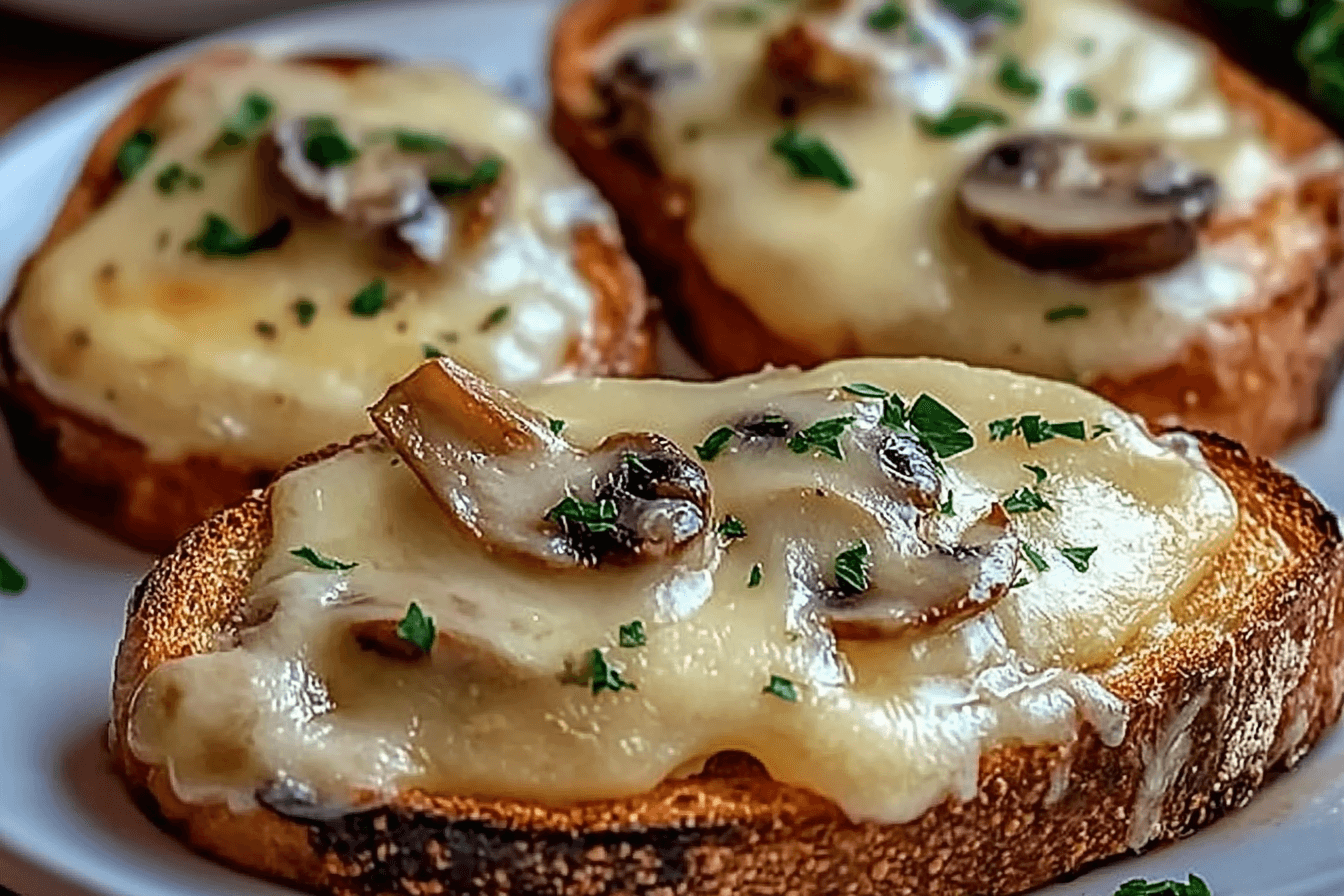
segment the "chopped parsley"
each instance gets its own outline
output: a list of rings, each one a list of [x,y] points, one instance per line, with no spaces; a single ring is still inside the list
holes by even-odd
[[[788,702],[798,702],[798,695],[796,687],[790,679],[772,673],[769,683],[762,689],[762,693],[771,695]]]
[[[1096,41],[1091,37],[1083,37],[1077,43],[1077,49],[1080,54],[1084,56],[1090,56],[1096,51]]]
[[[1098,548],[1094,547],[1064,547],[1059,549],[1060,554],[1080,573],[1089,571],[1091,558]]]
[[[1086,318],[1089,314],[1089,309],[1085,306],[1074,304],[1054,308],[1047,311],[1044,316],[1047,322],[1058,322],[1070,319],[1081,318]]]
[[[203,181],[200,175],[189,171],[179,162],[173,162],[161,169],[155,178],[155,188],[164,195],[171,195],[181,186],[194,190],[199,190],[203,185]]]
[[[417,603],[411,602],[408,607],[405,615],[399,622],[396,629],[396,633],[399,638],[412,644],[425,653],[429,653],[434,645],[436,634],[433,619],[425,615]]]
[[[643,622],[637,619],[619,627],[618,635],[619,645],[624,648],[643,647],[646,643],[646,635]]]
[[[747,530],[744,523],[739,519],[731,515],[727,515],[717,529],[718,534],[726,539],[733,540],[745,538],[747,534]]]
[[[351,569],[359,564],[352,562],[347,563],[337,559],[325,556],[309,546],[304,546],[290,551],[291,555],[305,561],[316,568],[327,571],[341,571]]]
[[[843,391],[860,397],[867,398],[884,399],[888,397],[889,393],[885,390],[879,387],[866,383],[851,383],[841,387]]]
[[[1003,58],[997,74],[997,81],[1001,88],[1009,93],[1026,99],[1033,100],[1039,96],[1042,90],[1042,82],[1037,75],[1023,67],[1020,60],[1014,56],[1010,55]]]
[[[748,579],[748,587],[753,588],[759,586],[762,580],[763,574],[763,569],[761,563],[756,563],[751,568]]]
[[[988,16],[993,16],[1010,25],[1016,25],[1022,21],[1023,15],[1021,0],[942,0],[942,6],[964,21],[973,21]]]
[[[952,138],[961,136],[984,126],[1002,127],[1009,123],[1008,116],[994,107],[977,103],[959,103],[938,119],[923,115],[915,116],[919,126],[927,135],[937,138]]]
[[[627,465],[636,470],[649,475],[653,475],[653,472],[639,455],[631,452],[626,452],[622,458],[622,462]]]
[[[939,458],[949,458],[974,447],[974,439],[965,422],[945,406],[928,394],[921,394],[910,408],[907,418],[909,427],[923,438]]]
[[[422,343],[422,352],[423,356],[426,360],[444,357],[445,353],[437,347],[429,343]]]
[[[388,289],[386,280],[380,277],[375,279],[360,289],[350,300],[348,304],[348,310],[356,316],[367,317],[377,316],[386,307],[388,296]]]
[[[793,435],[787,443],[790,450],[796,454],[803,454],[813,450],[839,460],[843,460],[843,453],[838,441],[840,436],[855,421],[853,416],[842,416],[819,421]]]
[[[432,172],[428,184],[435,196],[441,199],[464,195],[481,188],[490,186],[496,183],[502,175],[504,164],[501,158],[489,156],[477,163],[464,175],[452,172]]]
[[[1035,479],[1038,484],[1044,481],[1048,475],[1047,471],[1042,467],[1029,464],[1023,464],[1022,466],[1027,470],[1033,473]]]
[[[245,95],[232,115],[225,119],[209,153],[213,153],[242,146],[255,137],[264,127],[274,111],[274,103],[270,98],[260,92],[252,91]]]
[[[906,12],[895,0],[888,0],[871,12],[867,18],[867,24],[872,30],[880,32],[890,32],[899,27],[906,19]]]
[[[257,334],[267,339],[273,339],[277,334],[277,328],[273,323],[266,321],[258,321],[254,328]]]
[[[1150,882],[1139,879],[1132,880],[1122,884],[1113,896],[1213,896],[1208,886],[1199,876],[1190,874],[1186,883],[1175,881]]]
[[[834,566],[836,579],[841,592],[847,596],[857,595],[867,590],[870,585],[869,571],[868,546],[865,541],[859,541],[849,548],[837,555]]]
[[[503,322],[508,316],[511,308],[506,304],[502,304],[492,309],[483,320],[478,328],[480,332],[488,331]]]
[[[258,251],[277,248],[289,235],[291,228],[290,218],[282,217],[255,235],[249,236],[240,233],[223,217],[214,213],[207,213],[203,220],[201,232],[185,244],[185,251],[195,251],[207,257],[244,257]]]
[[[795,176],[801,179],[816,179],[825,180],[843,189],[852,189],[856,182],[842,159],[820,138],[802,135],[796,128],[790,127],[780,133],[770,144],[771,151],[785,160]]]
[[[329,116],[311,116],[304,121],[303,148],[304,157],[310,162],[322,169],[347,165],[359,157],[359,151],[344,135],[335,119]]]
[[[760,23],[766,15],[762,9],[753,5],[743,4],[735,6],[727,6],[715,8],[712,12],[711,21],[716,24],[735,25],[742,26]]]
[[[1086,441],[1085,424],[1081,421],[1054,422],[1046,421],[1038,413],[1014,418],[1005,418],[988,422],[988,428],[992,441],[1002,441],[1019,432],[1030,447],[1060,436],[1081,441]]]
[[[451,144],[440,136],[420,131],[399,128],[391,131],[391,135],[397,149],[405,153],[431,153],[451,150]]]
[[[299,299],[292,306],[294,312],[298,323],[301,327],[305,327],[309,326],[314,318],[317,311],[317,306],[312,300],[306,299]]]
[[[0,554],[0,594],[17,595],[26,590],[28,581],[25,575],[10,561],[4,555]]]
[[[1118,116],[1118,123],[1121,125],[1127,125],[1132,123],[1137,119],[1138,115],[1137,110],[1130,106],[1126,106],[1121,109]]]
[[[1038,573],[1043,572],[1049,569],[1049,565],[1041,554],[1029,544],[1024,542],[1021,546],[1023,553],[1031,565]]]
[[[1098,106],[1097,99],[1089,88],[1079,85],[1068,90],[1065,96],[1065,102],[1070,114],[1079,117],[1090,117],[1096,113]]]
[[[1094,440],[1108,433],[1113,432],[1112,428],[1103,424],[1094,424],[1090,438]]]
[[[906,409],[899,396],[893,394],[884,401],[882,417],[878,420],[880,425],[898,432],[908,430],[906,419]]]
[[[595,648],[588,654],[588,677],[586,683],[590,684],[592,694],[596,695],[605,690],[616,692],[626,689],[633,690],[637,689],[634,684],[622,678],[619,671],[608,663],[602,651]]]
[[[734,434],[734,430],[725,426],[717,429],[710,433],[701,444],[693,447],[701,461],[712,461],[721,454],[731,440]]]
[[[563,431],[567,424],[565,420],[554,418],[548,418],[548,425],[551,432],[558,435]]]
[[[947,516],[951,516],[955,515],[955,511],[953,503],[953,495],[951,491],[949,491],[939,508],[940,513]]]
[[[1052,505],[1035,490],[1027,487],[1021,487],[1015,491],[1003,501],[1003,507],[1009,513],[1016,514],[1053,510]]]
[[[146,130],[139,130],[125,140],[118,151],[114,164],[123,181],[130,181],[148,161],[152,154],[157,140],[156,134]]]
[[[590,502],[567,496],[546,513],[544,518],[553,522],[568,522],[582,526],[592,533],[608,532],[613,530],[617,512],[614,502],[605,499],[598,502]]]

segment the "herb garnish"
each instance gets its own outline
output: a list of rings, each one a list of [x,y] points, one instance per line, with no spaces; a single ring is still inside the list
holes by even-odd
[[[123,181],[129,181],[148,161],[152,154],[157,138],[155,133],[145,130],[139,130],[124,141],[117,154],[115,161],[116,168]]]
[[[712,10],[712,20],[715,24],[738,25],[749,25],[761,22],[765,16],[764,10],[756,6],[747,4],[719,7]]]
[[[834,566],[836,579],[842,593],[847,596],[857,595],[867,590],[870,584],[868,555],[869,551],[868,545],[862,539],[846,550],[837,555]]]
[[[546,513],[544,518],[553,522],[568,522],[581,525],[590,532],[597,533],[612,531],[617,514],[616,505],[610,500],[595,502],[584,501],[571,496],[567,496]]]
[[[565,420],[554,418],[548,418],[548,424],[550,431],[554,434],[560,434],[567,424]]]
[[[1091,558],[1098,548],[1094,547],[1063,547],[1058,550],[1072,566],[1080,573],[1089,571]]]
[[[646,635],[643,622],[637,619],[619,627],[618,638],[620,647],[631,648],[645,646],[646,642]]]
[[[953,493],[949,490],[944,501],[942,503],[939,508],[939,512],[944,515],[949,516],[955,515],[955,510],[953,504]]]
[[[1079,85],[1068,90],[1065,96],[1065,102],[1070,114],[1079,117],[1090,117],[1096,113],[1098,104],[1095,96],[1089,88]]]
[[[1175,881],[1150,882],[1139,879],[1132,880],[1122,884],[1113,896],[1212,896],[1209,886],[1198,876],[1190,874],[1186,883]]]
[[[1035,490],[1024,486],[1015,491],[1003,501],[1003,508],[1009,513],[1015,514],[1053,510],[1052,505]]]
[[[783,158],[789,165],[793,174],[798,178],[826,180],[843,189],[853,188],[856,182],[841,158],[820,138],[802,135],[796,128],[790,127],[781,132],[769,145],[773,153]]]
[[[347,165],[359,156],[359,151],[342,133],[335,119],[329,116],[311,116],[304,123],[303,147],[304,157],[315,165],[323,169]]]
[[[429,343],[422,343],[422,351],[423,357],[428,360],[438,358],[444,357],[445,353],[435,346]]]
[[[172,195],[180,185],[196,191],[202,187],[203,181],[200,175],[189,171],[180,162],[172,162],[161,170],[155,177],[155,188],[164,195]]]
[[[216,213],[207,213],[204,218],[201,232],[183,246],[186,251],[196,251],[207,257],[244,257],[257,251],[277,248],[285,240],[291,229],[290,218],[283,217],[253,236],[247,236],[238,232],[226,219]]]
[[[387,305],[388,292],[387,283],[384,278],[378,277],[360,289],[351,299],[348,304],[348,310],[355,315],[365,317],[377,316]]]
[[[16,595],[22,593],[27,587],[28,581],[25,575],[10,561],[4,555],[0,553],[0,594]]]
[[[790,679],[772,673],[769,683],[762,690],[762,694],[768,694],[789,702],[798,702],[798,696],[796,687]]]
[[[887,398],[889,394],[887,390],[881,388],[867,383],[851,383],[841,387],[843,391],[860,397],[868,398],[883,399]]]
[[[726,539],[733,540],[745,538],[747,534],[745,524],[739,519],[731,515],[727,515],[717,529],[718,534]]]
[[[1029,464],[1023,464],[1022,466],[1027,470],[1033,473],[1038,484],[1044,481],[1048,475],[1047,471],[1042,467]]]
[[[506,304],[502,304],[492,309],[479,326],[478,331],[483,332],[488,331],[504,321],[507,317],[510,311],[510,307]]]
[[[640,472],[650,475],[654,475],[653,472],[639,455],[632,452],[626,452],[622,458],[622,463]]]
[[[1092,55],[1096,49],[1096,41],[1091,37],[1083,37],[1077,43],[1077,49],[1080,54],[1086,56]]]
[[[1020,433],[1029,446],[1033,446],[1060,436],[1082,441],[1086,440],[1085,424],[1081,421],[1054,422],[1046,421],[1038,413],[1015,418],[1011,417],[990,421],[988,425],[991,441],[1002,441],[1010,437],[1015,433]]]
[[[397,625],[396,633],[399,638],[412,644],[425,653],[429,653],[434,645],[436,636],[435,626],[432,618],[425,615],[417,603],[411,602],[408,607],[405,615]]]
[[[910,408],[907,419],[910,428],[922,437],[940,458],[947,458],[971,449],[974,445],[974,439],[965,422],[945,406],[928,394],[921,394]]]
[[[1046,321],[1052,323],[1077,318],[1084,318],[1088,316],[1090,312],[1086,306],[1072,304],[1054,308],[1047,311],[1044,316]]]
[[[592,694],[596,695],[605,690],[616,692],[626,689],[633,690],[637,689],[634,684],[623,679],[618,670],[611,666],[607,661],[601,649],[594,649],[589,652],[588,674],[588,680],[582,683],[590,684]]]
[[[245,95],[241,100],[239,106],[231,116],[224,121],[214,143],[207,154],[212,154],[223,150],[242,146],[258,134],[269,119],[274,109],[273,101],[264,94],[253,91]]]
[[[903,8],[893,0],[888,0],[870,13],[867,19],[867,24],[872,30],[882,32],[890,32],[899,27],[906,20],[906,14]]]
[[[725,426],[717,429],[710,433],[701,444],[693,446],[700,460],[706,462],[711,461],[721,454],[731,440],[734,434],[734,430]]]
[[[277,334],[277,329],[275,325],[268,321],[258,321],[255,325],[254,329],[259,336],[268,339],[273,339]]]
[[[1020,0],[942,0],[942,6],[964,21],[973,21],[988,15],[992,15],[1009,25],[1019,24],[1024,16]]]
[[[496,183],[502,174],[504,165],[503,160],[490,155],[474,165],[471,171],[464,176],[447,172],[437,172],[430,174],[429,187],[436,197],[441,199],[459,196]]]
[[[445,139],[437,135],[419,131],[398,128],[391,131],[391,135],[398,150],[405,153],[430,153],[450,150],[451,146]]]
[[[1049,569],[1049,565],[1041,554],[1029,544],[1023,542],[1021,546],[1024,554],[1030,563],[1038,573],[1043,572]]]
[[[1010,55],[1004,57],[998,70],[997,79],[1000,86],[1007,92],[1020,97],[1033,100],[1037,98],[1041,92],[1043,86],[1040,78],[1022,66],[1021,62],[1017,57]]]
[[[1130,124],[1136,120],[1138,116],[1137,110],[1130,106],[1126,106],[1120,110],[1118,117],[1118,124],[1122,125],[1126,125]]]
[[[298,324],[302,327],[306,327],[310,325],[317,311],[317,306],[312,300],[306,299],[299,299],[292,305]]]
[[[822,453],[839,460],[843,460],[843,453],[838,440],[840,436],[854,421],[853,416],[842,416],[818,421],[793,435],[787,443],[790,450],[796,454],[806,453],[810,450]]]
[[[763,574],[763,569],[761,563],[756,563],[751,568],[748,579],[748,587],[753,588],[759,586],[762,580]]]
[[[309,546],[304,546],[290,551],[291,555],[307,562],[316,568],[327,571],[341,571],[351,569],[359,564],[352,562],[347,563],[337,559],[325,556]]]
[[[917,115],[916,120],[923,131],[929,136],[939,138],[949,138],[958,137],[985,125],[997,127],[1007,126],[1010,118],[1001,111],[991,106],[975,103],[959,103],[938,119],[923,115]]]
[[[1094,424],[1090,438],[1094,440],[1108,433],[1113,432],[1112,428],[1103,424]]]

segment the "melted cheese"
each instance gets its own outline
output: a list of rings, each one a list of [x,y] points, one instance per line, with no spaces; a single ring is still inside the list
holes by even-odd
[[[140,440],[159,458],[200,452],[278,467],[299,454],[368,428],[363,409],[392,381],[423,360],[425,344],[450,352],[502,382],[515,384],[547,377],[561,368],[567,347],[587,328],[594,297],[570,262],[572,228],[582,222],[608,223],[609,212],[545,139],[543,128],[529,113],[456,72],[395,66],[369,67],[347,76],[282,62],[221,57],[196,62],[149,127],[159,135],[151,160],[77,231],[40,259],[26,280],[11,330],[16,353],[47,395]],[[498,222],[479,245],[436,268],[415,264],[408,252],[394,253],[317,212],[302,214],[264,179],[255,146],[202,157],[245,94],[256,89],[275,101],[275,116],[331,113],[352,129],[400,127],[432,133],[501,155],[506,160],[505,203]],[[282,247],[241,258],[205,258],[182,247],[199,233],[207,212],[220,214],[242,233],[254,234],[285,213],[296,221]],[[378,275],[387,279],[392,306],[375,317],[357,317],[347,310],[352,297]],[[174,161],[202,177],[199,190],[181,184],[168,196],[155,188],[156,175]],[[293,307],[302,298],[318,308],[310,324],[301,327]],[[505,304],[509,309],[502,321],[486,327],[491,311]]]
[[[574,445],[591,448],[613,432],[658,430],[688,452],[716,427],[823,392],[836,413],[857,401],[837,387],[859,380],[896,390],[908,401],[927,392],[968,420],[977,445],[945,463],[954,515],[935,515],[935,526],[953,538],[1014,490],[1036,483],[1025,463],[1048,471],[1038,488],[1054,510],[1014,515],[1011,527],[1047,561],[1045,571],[1020,562],[1021,583],[995,607],[954,625],[917,629],[889,641],[837,641],[800,600],[800,561],[827,564],[859,535],[874,538],[873,519],[859,504],[816,498],[816,491],[852,485],[855,443],[842,439],[847,460],[733,446],[704,466],[711,480],[714,520],[730,513],[746,523],[747,537],[725,544],[713,538],[664,564],[555,571],[492,554],[451,522],[413,475],[383,446],[351,451],[281,478],[272,496],[274,536],[242,614],[255,623],[215,652],[172,661],[153,670],[134,700],[127,737],[138,758],[167,765],[183,799],[251,806],[254,792],[288,776],[310,787],[327,807],[349,805],[352,792],[381,796],[412,785],[440,792],[558,802],[636,794],[719,750],[746,750],[760,758],[776,778],[827,795],[855,818],[906,821],[949,795],[965,799],[974,794],[979,756],[1000,743],[1068,743],[1086,720],[1112,745],[1122,737],[1128,708],[1104,688],[1105,675],[1142,634],[1170,625],[1172,604],[1192,587],[1237,524],[1236,504],[1187,439],[1155,440],[1128,416],[1075,387],[929,360],[833,363],[810,373],[777,371],[717,384],[601,380],[540,386],[524,397],[566,426]],[[357,622],[400,620],[411,600],[434,618],[442,635],[430,657],[409,662],[361,648],[350,631]],[[1027,413],[1113,428],[1095,441],[991,441],[986,421]],[[598,693],[564,681],[563,672],[595,647],[638,689]],[[317,571],[289,553],[302,545],[358,565],[345,572]],[[646,646],[619,647],[617,629],[635,618],[646,623]],[[795,682],[796,704],[761,692],[775,674]],[[1059,551],[1096,545],[1088,571],[1077,571]],[[528,485],[562,495],[565,482]],[[759,586],[748,585],[755,564],[763,569]]]
[[[593,61],[599,70],[635,47],[698,69],[698,77],[676,77],[653,93],[652,151],[666,174],[693,187],[688,236],[718,283],[737,295],[771,331],[820,355],[932,355],[1079,381],[1159,366],[1207,327],[1214,315],[1264,298],[1266,270],[1276,258],[1310,250],[1323,237],[1316,223],[1253,252],[1241,242],[1205,245],[1184,265],[1166,274],[1106,285],[1085,284],[1020,268],[952,221],[952,194],[962,172],[996,141],[1015,132],[1051,131],[1157,142],[1216,176],[1223,194],[1221,213],[1234,219],[1298,176],[1249,120],[1232,110],[1215,83],[1212,49],[1117,2],[1102,0],[1023,0],[1024,21],[999,32],[985,49],[973,50],[955,19],[931,0],[901,3],[936,51],[934,61],[911,65],[865,24],[876,3],[846,0],[837,12],[805,13],[834,46],[863,58],[879,69],[877,96],[858,102],[806,102],[796,122],[804,134],[821,138],[842,158],[858,184],[851,190],[795,177],[769,146],[784,124],[761,89],[766,45],[797,13],[796,3],[685,0],[664,13],[628,23],[612,35]],[[937,118],[957,102],[987,103],[1011,118],[1007,128],[980,127],[957,139],[930,138],[916,122],[916,112]],[[1042,82],[1039,99],[1025,100],[997,85],[1000,62],[1013,55]],[[1094,116],[1071,114],[1067,94],[1081,85],[1098,100]],[[1088,308],[1087,317],[1049,323],[1046,312],[1075,304]],[[745,4],[760,11],[756,21],[724,13]]]

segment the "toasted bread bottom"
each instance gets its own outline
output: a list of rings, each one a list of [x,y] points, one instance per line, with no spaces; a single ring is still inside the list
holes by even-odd
[[[1317,221],[1328,238],[1253,304],[1257,310],[1229,314],[1216,321],[1216,338],[1191,342],[1165,366],[1131,377],[1102,376],[1084,385],[1159,425],[1179,425],[1222,432],[1259,454],[1273,454],[1321,424],[1344,361],[1344,226],[1339,218],[1344,179],[1331,175],[1307,181],[1295,192],[1216,234],[1254,233],[1277,222]],[[651,291],[666,302],[669,320],[696,356],[716,377],[752,372],[767,364],[812,366],[834,359],[773,331],[739,297],[716,281],[686,233],[696,200],[691,185],[664,178],[648,161],[619,153],[594,118],[596,97],[589,62],[591,49],[624,21],[659,10],[660,0],[578,0],[566,9],[555,30],[550,69],[553,102],[552,133],[618,212],[632,254],[643,268]],[[1326,129],[1309,114],[1226,59],[1219,58],[1218,84],[1233,106],[1256,117],[1267,139],[1290,158],[1309,152],[1327,139]],[[840,354],[859,354],[857,346]]]
[[[189,805],[176,798],[165,769],[137,761],[124,739],[131,700],[150,669],[170,659],[212,649],[235,626],[236,611],[270,538],[270,494],[261,493],[196,527],[136,590],[117,662],[112,748],[117,766],[146,810],[194,848],[246,870],[321,893],[342,894],[810,894],[859,893],[1004,896],[1026,890],[1127,850],[1184,835],[1248,801],[1273,773],[1293,766],[1339,715],[1344,685],[1335,669],[1344,657],[1344,552],[1336,519],[1286,474],[1218,436],[1200,436],[1209,465],[1230,486],[1242,509],[1238,530],[1199,585],[1174,610],[1175,629],[1098,676],[1131,710],[1122,745],[1107,749],[1087,725],[1069,745],[1003,747],[981,757],[978,793],[969,802],[946,801],[910,824],[854,823],[825,797],[775,781],[749,755],[719,754],[698,774],[629,798],[560,806],[408,790],[380,808],[318,819],[286,816],[265,808],[235,815],[222,805]]]

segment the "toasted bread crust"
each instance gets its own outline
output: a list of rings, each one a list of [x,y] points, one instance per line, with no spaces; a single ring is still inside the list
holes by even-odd
[[[51,501],[73,515],[140,549],[165,553],[192,526],[268,481],[276,470],[235,458],[195,455],[169,460],[155,459],[133,435],[121,433],[75,408],[64,406],[43,394],[35,377],[23,369],[13,349],[9,332],[31,265],[74,232],[109,199],[120,183],[114,159],[125,140],[152,120],[181,79],[172,72],[149,85],[133,99],[99,137],[43,244],[21,268],[9,301],[0,312],[0,410],[7,420],[20,461]],[[593,288],[596,303],[585,334],[568,345],[563,371],[581,375],[648,375],[655,371],[653,328],[654,312],[639,271],[626,253],[619,236],[593,224],[575,228],[573,251],[577,271]],[[369,57],[307,57],[295,60],[345,74],[380,62]],[[215,59],[245,52],[235,49],[209,51],[207,58]]]
[[[1106,748],[1087,725],[1070,745],[1002,747],[981,757],[978,793],[967,803],[944,802],[910,824],[854,823],[822,796],[772,780],[759,764],[743,754],[719,754],[696,777],[665,782],[649,793],[564,807],[408,791],[384,807],[321,820],[304,820],[263,808],[237,815],[220,805],[186,805],[176,797],[163,767],[149,767],[135,758],[124,738],[131,699],[149,671],[167,660],[212,648],[231,621],[269,537],[269,491],[202,524],[150,572],[135,593],[117,660],[112,745],[116,765],[146,809],[193,847],[239,867],[324,894],[498,893],[561,894],[805,894],[864,893],[1006,896],[1144,844],[1185,835],[1248,800],[1271,775],[1294,764],[1339,715],[1344,679],[1335,672],[1344,655],[1344,554],[1336,519],[1286,474],[1218,436],[1202,435],[1204,457],[1233,490],[1241,509],[1239,527],[1202,582],[1175,609],[1176,630],[1149,647],[1134,649],[1101,680],[1130,707],[1130,722],[1121,746]],[[1286,547],[1282,559],[1269,560],[1276,542]]]
[[[1277,272],[1280,280],[1247,310],[1218,319],[1218,339],[1192,342],[1162,368],[1126,377],[1103,376],[1086,385],[1109,399],[1162,425],[1179,425],[1222,432],[1260,454],[1273,454],[1320,424],[1344,358],[1344,238],[1339,211],[1344,192],[1344,178],[1335,173],[1304,182],[1297,191],[1257,210],[1256,217],[1212,224],[1224,237],[1232,232],[1253,234],[1277,221],[1320,221],[1327,239],[1292,270]],[[592,49],[621,22],[662,9],[661,0],[576,0],[562,14],[555,29],[550,62],[554,136],[619,212],[629,248],[644,270],[652,292],[666,301],[669,319],[699,359],[716,376],[752,372],[767,364],[814,366],[832,358],[772,331],[735,293],[717,283],[686,234],[695,199],[691,185],[665,178],[645,160],[617,151],[595,115],[600,109],[589,62]],[[1235,107],[1256,117],[1266,138],[1290,159],[1309,152],[1328,140],[1328,132],[1313,116],[1225,58],[1218,59],[1219,88]],[[840,354],[859,354],[858,345]]]

